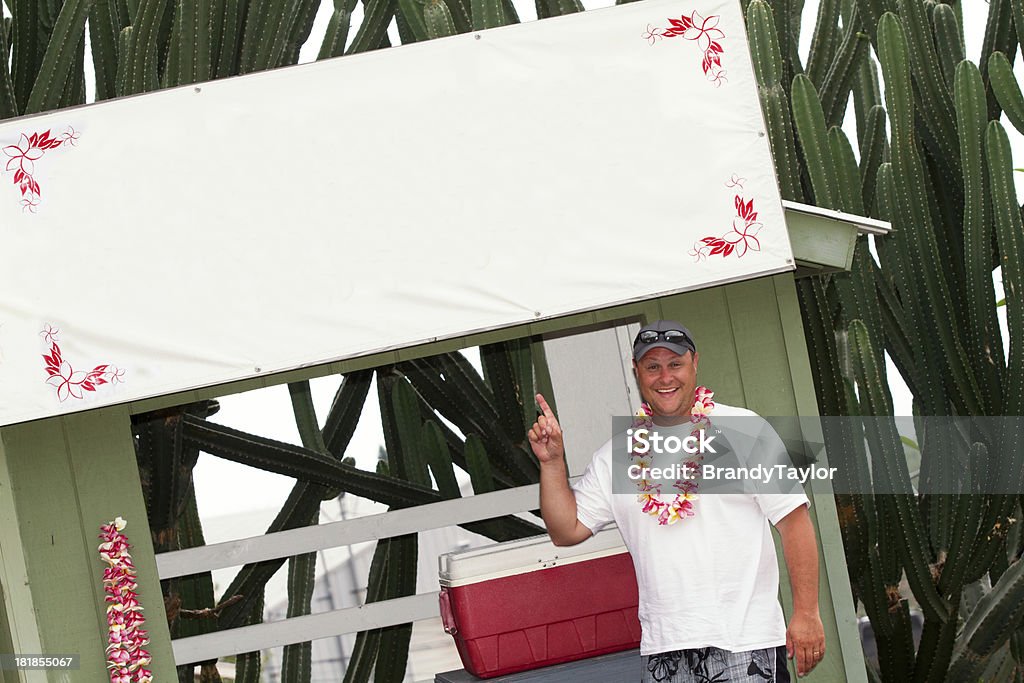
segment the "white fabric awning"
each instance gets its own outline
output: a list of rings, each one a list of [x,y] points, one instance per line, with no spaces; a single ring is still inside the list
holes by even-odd
[[[496,29],[0,123],[0,425],[194,388],[788,270],[793,264],[738,3],[655,0]]]

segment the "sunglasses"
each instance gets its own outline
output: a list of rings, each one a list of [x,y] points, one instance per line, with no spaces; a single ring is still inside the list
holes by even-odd
[[[695,348],[694,344],[687,334],[680,330],[668,330],[664,331],[648,330],[644,330],[639,333],[634,342],[634,348],[640,344],[649,344],[655,342],[660,338],[667,342],[685,345],[691,348]]]

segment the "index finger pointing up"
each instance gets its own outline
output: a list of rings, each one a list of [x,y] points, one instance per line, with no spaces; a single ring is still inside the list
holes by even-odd
[[[536,396],[537,402],[541,410],[545,417],[552,419],[554,419],[554,414],[549,405],[544,398],[539,392]]]

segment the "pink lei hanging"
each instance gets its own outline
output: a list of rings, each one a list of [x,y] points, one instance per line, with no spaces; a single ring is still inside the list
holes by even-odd
[[[148,668],[151,661],[150,653],[144,648],[149,642],[141,606],[136,595],[137,587],[135,569],[129,551],[130,547],[127,537],[122,533],[127,522],[119,517],[101,527],[99,554],[108,565],[103,571],[103,581],[106,593],[108,633],[107,661],[111,683],[153,683],[153,674]]]
[[[660,525],[670,525],[695,515],[694,503],[698,497],[697,493],[698,483],[692,479],[676,480],[672,488],[678,491],[670,502],[665,498],[672,493],[662,494],[660,483],[656,484],[642,478],[638,483],[639,494],[638,501],[643,512],[656,518]],[[691,434],[696,434],[710,427],[710,416],[715,406],[713,399],[713,392],[702,385],[695,389],[695,398],[690,414]],[[653,427],[653,411],[645,401],[637,412],[633,424],[633,429],[649,429]],[[631,455],[636,459],[635,464],[643,468],[652,467],[652,455]],[[703,456],[699,455],[682,463],[687,470],[697,472],[699,463]]]

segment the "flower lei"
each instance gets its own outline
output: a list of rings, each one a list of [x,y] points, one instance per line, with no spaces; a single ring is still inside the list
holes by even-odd
[[[642,479],[638,483],[638,501],[643,512],[657,518],[659,525],[671,525],[683,519],[695,516],[694,502],[698,497],[696,493],[698,485],[693,479],[677,480],[672,487],[679,491],[671,501],[662,500],[661,485]],[[710,416],[715,406],[713,399],[714,393],[702,385],[695,389],[695,397],[690,416],[690,421],[693,425],[691,435],[710,428]],[[653,425],[653,412],[649,404],[644,402],[636,413],[633,425],[633,429],[650,429]],[[696,458],[684,461],[683,466],[695,471],[703,456],[699,454]],[[638,459],[636,463],[642,467],[651,467],[650,456],[632,455]]]
[[[153,673],[146,668],[151,662],[151,654],[144,648],[148,644],[147,631],[142,628],[145,620],[136,594],[137,586],[134,567],[129,551],[130,546],[126,537],[122,532],[127,523],[121,517],[101,526],[99,554],[108,565],[102,574],[106,593],[108,633],[107,660],[111,683],[153,683]]]

